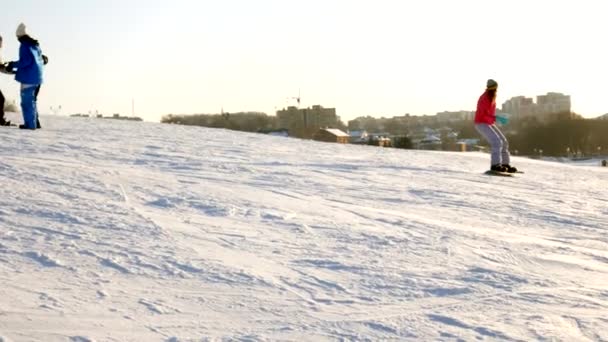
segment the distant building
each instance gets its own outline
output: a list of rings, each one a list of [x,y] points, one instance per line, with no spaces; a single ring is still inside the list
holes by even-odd
[[[567,113],[571,112],[571,100],[570,96],[560,93],[550,92],[545,95],[541,95],[537,96],[537,108],[538,113],[545,114],[563,113]]]
[[[369,134],[364,130],[353,130],[355,131],[350,131],[348,132],[349,136],[349,142],[352,144],[367,144],[369,140]]]
[[[387,132],[381,132],[377,133],[369,133],[369,141],[373,142],[374,145],[382,147],[389,147],[392,145],[392,141],[390,138],[390,134]]]
[[[121,114],[115,113],[111,116],[107,117],[101,117],[101,115],[96,116],[99,118],[119,120],[136,121],[143,121],[141,118],[133,116],[130,117],[124,116],[119,115]]]
[[[116,113],[111,116],[104,117],[102,114],[97,114],[99,113],[93,114],[84,114],[78,113],[76,114],[71,114],[70,117],[82,117],[86,118],[91,117],[103,119],[125,120],[130,121],[143,121],[141,118],[133,116],[132,117],[120,116],[120,114]]]
[[[310,108],[299,109],[299,108],[292,106],[282,110],[277,111],[277,117],[281,128],[300,129],[304,128],[325,127],[335,126],[339,119],[336,114],[336,108],[324,108],[319,105],[315,105]]]
[[[445,112],[440,112],[436,114],[437,120],[440,122],[446,122],[465,121],[469,121],[473,120],[475,113],[476,112],[468,111],[443,111]]]
[[[467,151],[475,151],[479,149],[478,147],[479,145],[480,139],[461,139],[456,142],[456,144],[458,147],[458,151],[466,152]]]
[[[550,92],[545,95],[539,95],[535,104],[534,99],[521,96],[513,97],[502,104],[502,111],[510,114],[515,118],[523,118],[535,115],[541,120],[544,121],[548,119],[547,115],[562,113],[571,113],[571,96],[560,93]]]
[[[415,141],[415,142],[417,149],[428,150],[441,150],[442,145],[442,141],[440,137],[432,135],[428,135],[422,139]]]
[[[519,118],[523,117],[530,116],[536,113],[536,106],[533,98],[529,98],[522,96],[518,96],[510,99],[503,103],[502,108],[502,112],[511,114],[515,118]]]
[[[338,129],[324,128],[316,132],[313,136],[313,140],[327,142],[342,143],[347,144],[349,141],[349,135],[346,133]]]

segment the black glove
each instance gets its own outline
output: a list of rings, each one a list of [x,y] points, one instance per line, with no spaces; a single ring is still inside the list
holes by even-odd
[[[15,73],[16,64],[17,64],[16,62],[12,61],[13,62],[9,62],[5,63],[4,68],[7,73]]]
[[[14,73],[7,68],[8,64],[9,63],[3,63],[1,64],[0,65],[0,72],[8,74],[12,74]]]
[[[42,57],[44,65],[48,64],[48,57],[46,55],[42,55]]]

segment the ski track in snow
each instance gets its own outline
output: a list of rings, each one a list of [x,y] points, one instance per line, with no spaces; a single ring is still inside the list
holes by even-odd
[[[505,340],[608,341],[608,200],[605,169],[514,158],[516,165],[527,172],[509,179],[482,175],[490,157],[484,154],[411,151],[331,144],[204,128],[105,120],[44,117],[44,130],[25,132],[9,128],[0,130],[4,148],[0,151],[0,177],[6,185],[0,191],[0,341],[188,341],[219,338],[243,341],[282,340]]]

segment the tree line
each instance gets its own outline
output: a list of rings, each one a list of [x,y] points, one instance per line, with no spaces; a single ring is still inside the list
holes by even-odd
[[[509,142],[510,149],[513,153],[521,155],[536,156],[540,155],[560,157],[576,155],[583,155],[587,156],[599,154],[608,155],[608,120],[594,119],[585,119],[574,113],[557,113],[539,116],[533,116],[512,120],[507,126],[501,127]],[[457,123],[459,138],[481,138],[470,121],[469,123]]]
[[[604,154],[608,154],[608,120],[590,119],[585,119],[578,117],[573,117],[565,113],[556,116],[555,120],[546,123],[540,122],[533,117],[515,123],[518,127],[508,135],[511,150],[516,150],[518,154],[529,155],[566,156],[580,154],[586,156]]]
[[[240,131],[266,133],[278,130],[287,130],[290,136],[306,139],[310,139],[322,127],[314,126],[303,127],[299,122],[295,122],[287,127],[281,127],[277,116],[270,116],[261,112],[238,112],[236,113],[206,114],[192,114],[188,115],[176,114],[169,114],[161,118],[161,123],[177,124],[199,126],[213,128],[221,128]],[[330,128],[337,128],[345,130],[346,126],[341,122],[337,122]]]
[[[510,148],[515,154],[526,155],[564,156],[571,154],[591,155],[608,153],[608,120],[586,119],[571,113],[560,113],[512,120],[507,126],[502,128],[510,143]],[[385,132],[397,137],[393,139],[392,146],[403,148],[412,148],[412,138],[425,127],[437,129],[442,132],[442,140],[446,140],[445,131],[450,130],[458,134],[458,139],[471,139],[480,138],[471,120],[464,120],[449,122],[443,122],[432,117],[411,117],[406,120],[399,118],[382,118],[364,117],[349,121],[348,126],[341,123],[337,128],[355,130],[365,130],[369,132]],[[251,132],[267,132],[279,129],[288,129],[291,136],[309,138],[319,127],[298,128],[294,127],[279,127],[277,116],[270,116],[261,112],[240,112],[234,113],[182,115],[170,114],[163,117],[160,122],[168,123],[209,127]]]
[[[545,114],[512,120],[508,125],[501,128],[509,140],[510,150],[519,155],[528,155],[532,156],[541,154],[547,156],[559,156],[608,154],[608,120],[594,119],[585,119],[581,116],[574,113],[565,112],[553,114]],[[471,120],[460,120],[448,122],[442,121],[435,116],[413,117],[376,118],[368,116],[349,121],[348,127],[352,130],[366,130],[370,132],[384,131],[392,135],[402,136],[411,138],[416,136],[426,128],[434,129],[441,133],[442,145],[446,150],[454,143],[446,136],[446,132],[451,131],[457,133],[458,139],[481,139]],[[480,143],[486,145],[488,144],[482,139]]]
[[[240,131],[254,132],[277,129],[278,121],[275,116],[269,116],[261,112],[239,112],[235,113],[207,114],[182,115],[180,114],[169,114],[161,118],[161,123],[177,124],[208,127],[213,128],[222,128]]]

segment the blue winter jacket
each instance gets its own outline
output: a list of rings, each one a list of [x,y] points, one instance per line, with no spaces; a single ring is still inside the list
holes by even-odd
[[[19,59],[16,66],[17,68],[15,79],[22,84],[39,85],[43,83],[43,65],[44,65],[41,48],[35,40],[22,40],[19,51]]]

